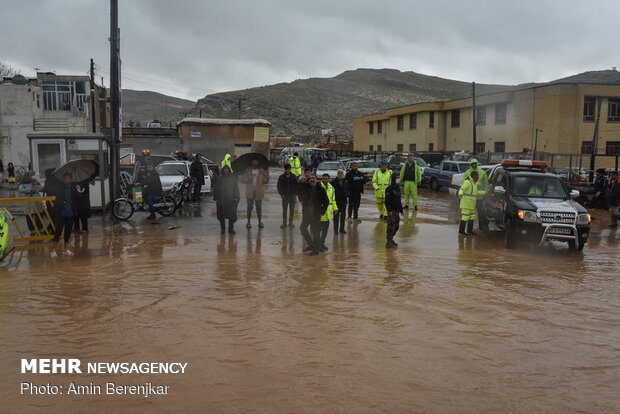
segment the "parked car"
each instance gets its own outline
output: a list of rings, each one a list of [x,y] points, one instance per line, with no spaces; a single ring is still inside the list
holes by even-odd
[[[400,171],[402,167],[408,158],[408,154],[397,154],[388,156],[384,161],[387,165],[388,169],[392,170],[396,170]],[[424,170],[427,166],[427,162],[418,156],[414,156],[414,159],[420,168],[422,175],[424,172]]]
[[[337,176],[337,171],[340,169],[345,170],[344,165],[339,161],[327,161],[321,163],[318,167],[316,173],[317,178],[320,180],[323,174],[328,173],[331,179],[338,177]]]
[[[423,181],[429,182],[430,188],[436,191],[440,189],[443,186],[452,186],[452,179],[453,175],[463,173],[470,168],[470,162],[444,160],[440,163],[439,168],[431,168],[429,167],[425,168],[423,175]]]
[[[459,189],[462,185],[465,173],[461,173],[457,174],[453,174],[451,184],[449,188],[449,193],[452,195],[456,195]],[[489,178],[494,168],[496,168],[501,164],[493,164],[489,165],[482,165],[478,167],[486,172]]]
[[[350,161],[347,167],[347,171],[351,169],[351,164],[355,161],[358,165],[358,170],[366,175],[366,176],[370,181],[375,172],[375,171],[379,170],[379,166],[374,161],[366,160],[354,160]]]
[[[155,169],[159,173],[162,186],[162,190],[165,192],[170,191],[175,183],[182,181],[185,175],[190,175],[190,162],[186,161],[167,161],[158,165]],[[201,193],[206,193],[211,192],[211,174],[209,174],[209,170],[207,165],[203,164],[204,175],[205,184],[202,186]]]

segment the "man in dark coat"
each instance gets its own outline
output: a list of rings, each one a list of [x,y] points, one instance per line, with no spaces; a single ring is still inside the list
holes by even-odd
[[[403,207],[401,201],[401,193],[399,184],[397,180],[397,174],[393,174],[391,178],[391,183],[386,190],[385,195],[385,204],[387,212],[387,233],[386,235],[387,239],[386,248],[393,248],[399,246],[393,239],[394,236],[399,228],[400,217],[403,213]]]
[[[298,180],[296,175],[292,173],[291,165],[286,164],[284,173],[278,178],[277,187],[278,192],[282,198],[283,220],[281,228],[287,228],[287,212],[288,214],[288,226],[292,228],[294,216],[295,200],[297,189]]]
[[[154,203],[162,198],[162,187],[160,178],[158,173],[155,171],[152,163],[148,163],[145,171],[139,178],[139,182],[145,190],[146,197],[145,198],[149,208],[150,214],[146,219],[154,219],[156,218],[155,214]]]
[[[225,234],[225,220],[228,219],[228,233],[235,234],[234,225],[237,219],[237,207],[240,197],[237,178],[231,174],[230,166],[226,165],[222,168],[221,174],[214,186],[214,199],[217,205],[217,217],[220,223],[221,234]]]
[[[610,174],[610,194],[611,216],[611,222],[610,227],[617,227],[617,222],[620,217],[620,179],[617,171],[612,171]]]
[[[349,184],[349,196],[348,217],[349,221],[359,221],[358,216],[358,212],[361,200],[361,195],[364,191],[364,185],[366,181],[366,178],[364,174],[358,170],[358,163],[354,162],[351,165],[351,170],[346,174],[345,179]]]
[[[332,187],[334,188],[336,204],[339,212],[342,212],[333,216],[334,227],[334,234],[346,234],[345,228],[345,215],[347,204],[347,198],[349,197],[350,189],[350,183],[344,179],[344,171],[340,169],[337,173],[337,177],[331,181]]]
[[[73,252],[69,249],[68,244],[71,234],[77,209],[78,192],[81,188],[72,182],[72,175],[68,172],[63,175],[63,183],[51,181],[45,185],[44,192],[51,196],[55,196],[53,203],[53,212],[55,227],[53,242],[53,247],[50,253],[50,258],[57,258],[57,245],[64,229],[64,245],[63,254],[69,256],[73,256]]]
[[[201,161],[201,156],[198,152],[194,157],[192,162],[190,165],[190,176],[195,180],[193,190],[193,201],[200,201],[201,189],[205,183],[203,165]]]
[[[303,252],[311,251],[310,256],[318,255],[322,247],[322,241],[320,233],[321,225],[321,216],[325,214],[329,205],[329,201],[326,193],[322,186],[318,184],[316,176],[312,174],[307,182],[299,182],[299,187],[300,191],[299,195],[302,203],[302,221],[300,227],[301,233],[307,244]],[[312,237],[308,232],[308,227],[311,227]]]
[[[601,168],[596,170],[596,178],[594,182],[594,194],[590,202],[590,207],[595,208],[606,210],[608,209],[609,188],[605,174],[605,169]]]

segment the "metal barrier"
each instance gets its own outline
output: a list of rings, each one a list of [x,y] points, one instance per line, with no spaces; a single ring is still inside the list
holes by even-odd
[[[35,197],[13,198],[0,199],[0,203],[13,217],[12,221],[20,237],[14,236],[13,239],[14,242],[22,242],[48,240],[54,238],[55,225],[46,203],[49,202],[52,207],[56,196],[47,196],[45,197]],[[18,222],[15,217],[19,215],[25,215],[27,222],[32,223],[33,228],[29,236],[25,236]],[[45,225],[44,217],[48,217],[49,225]],[[14,205],[21,205],[22,210]],[[39,229],[40,222],[42,229]],[[36,207],[39,203],[40,207]]]

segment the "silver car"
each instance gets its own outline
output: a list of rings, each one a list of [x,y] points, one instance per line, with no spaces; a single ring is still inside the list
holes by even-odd
[[[190,172],[190,161],[167,161],[158,165],[155,169],[159,175],[162,185],[162,190],[165,192],[170,191],[175,183],[182,181],[185,175],[189,176]],[[205,183],[201,189],[201,193],[207,193],[211,192],[211,177],[205,165],[203,164],[204,177]]]
[[[340,169],[345,170],[344,165],[339,161],[325,161],[320,164],[317,168],[316,175],[319,180],[321,180],[323,174],[329,174],[331,180],[337,177],[337,171]]]

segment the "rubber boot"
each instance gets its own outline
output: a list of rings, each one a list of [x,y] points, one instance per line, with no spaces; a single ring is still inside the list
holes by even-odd
[[[467,233],[470,235],[477,235],[477,233],[473,231],[474,224],[474,220],[471,220],[467,222]]]
[[[465,232],[467,222],[463,221],[460,222],[459,231],[459,235],[465,236],[469,235]]]
[[[232,234],[236,234],[236,232],[234,230],[234,223],[230,220],[229,219],[228,233]]]

